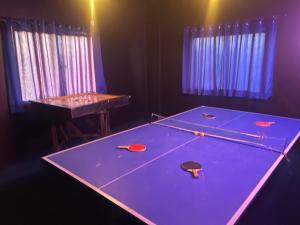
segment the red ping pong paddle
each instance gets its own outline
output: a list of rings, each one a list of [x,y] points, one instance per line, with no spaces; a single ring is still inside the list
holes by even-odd
[[[133,152],[139,152],[144,151],[146,150],[146,146],[142,144],[130,144],[132,145],[122,146],[117,146],[117,148],[122,149],[126,149]]]
[[[261,121],[257,121],[256,124],[256,126],[264,127],[268,127],[276,123],[274,122]]]
[[[199,172],[202,168],[202,167],[199,163],[191,161],[187,161],[181,164],[181,168],[186,171],[191,172],[193,174],[193,178],[198,178],[199,176]]]

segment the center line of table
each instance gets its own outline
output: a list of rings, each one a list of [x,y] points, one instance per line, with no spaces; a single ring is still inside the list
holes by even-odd
[[[239,115],[235,117],[230,120],[226,121],[222,124],[216,127],[222,127],[226,125],[239,118],[249,113],[247,112],[243,112],[245,113],[242,113]]]
[[[148,161],[141,165],[135,168],[120,176],[103,185],[97,188],[101,189],[111,184],[128,175],[138,170],[155,161],[180,148],[200,138],[200,137],[197,136],[190,140],[182,144],[177,146],[162,154],[156,157],[149,161]]]

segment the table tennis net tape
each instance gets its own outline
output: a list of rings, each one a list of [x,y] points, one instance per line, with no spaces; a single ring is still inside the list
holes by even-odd
[[[274,140],[280,142],[284,146],[283,149],[285,149],[287,142],[287,138],[281,138],[268,136],[264,135],[242,132],[226,129],[218,127],[209,126],[197,123],[194,123],[177,119],[170,117],[166,117],[156,114],[152,113],[151,118],[151,123],[157,125],[171,128],[185,132],[188,132],[201,137],[209,137],[238,143],[250,146],[277,153],[283,155],[288,162],[289,160],[286,153],[277,148],[272,147],[262,143],[258,143],[264,140]]]

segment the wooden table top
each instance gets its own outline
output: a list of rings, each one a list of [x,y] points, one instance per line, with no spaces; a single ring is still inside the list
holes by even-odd
[[[94,93],[85,93],[83,94],[79,94],[64,96],[54,97],[32,101],[31,102],[36,105],[41,109],[41,108],[48,113],[57,114],[57,113],[62,114],[62,113],[67,114],[72,118],[80,117],[81,116],[95,113],[99,113],[101,111],[126,105],[128,105],[130,96],[124,95],[117,95]]]
[[[86,93],[82,94],[79,94],[64,96],[53,97],[44,99],[41,99],[33,101],[34,102],[60,107],[72,109],[80,107],[97,103],[110,100],[115,99],[122,97],[121,95],[100,94],[98,93]]]

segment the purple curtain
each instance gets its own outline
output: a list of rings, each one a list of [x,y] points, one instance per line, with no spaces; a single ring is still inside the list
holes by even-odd
[[[5,63],[8,81],[11,111],[16,112],[22,110],[22,106],[26,101],[50,97],[80,93],[95,92],[105,92],[106,90],[101,58],[100,43],[97,43],[97,52],[94,47],[94,40],[87,30],[79,26],[68,26],[60,24],[41,21],[22,19],[23,20],[10,19],[6,19],[3,35],[5,50]],[[96,66],[94,64],[96,58]]]

